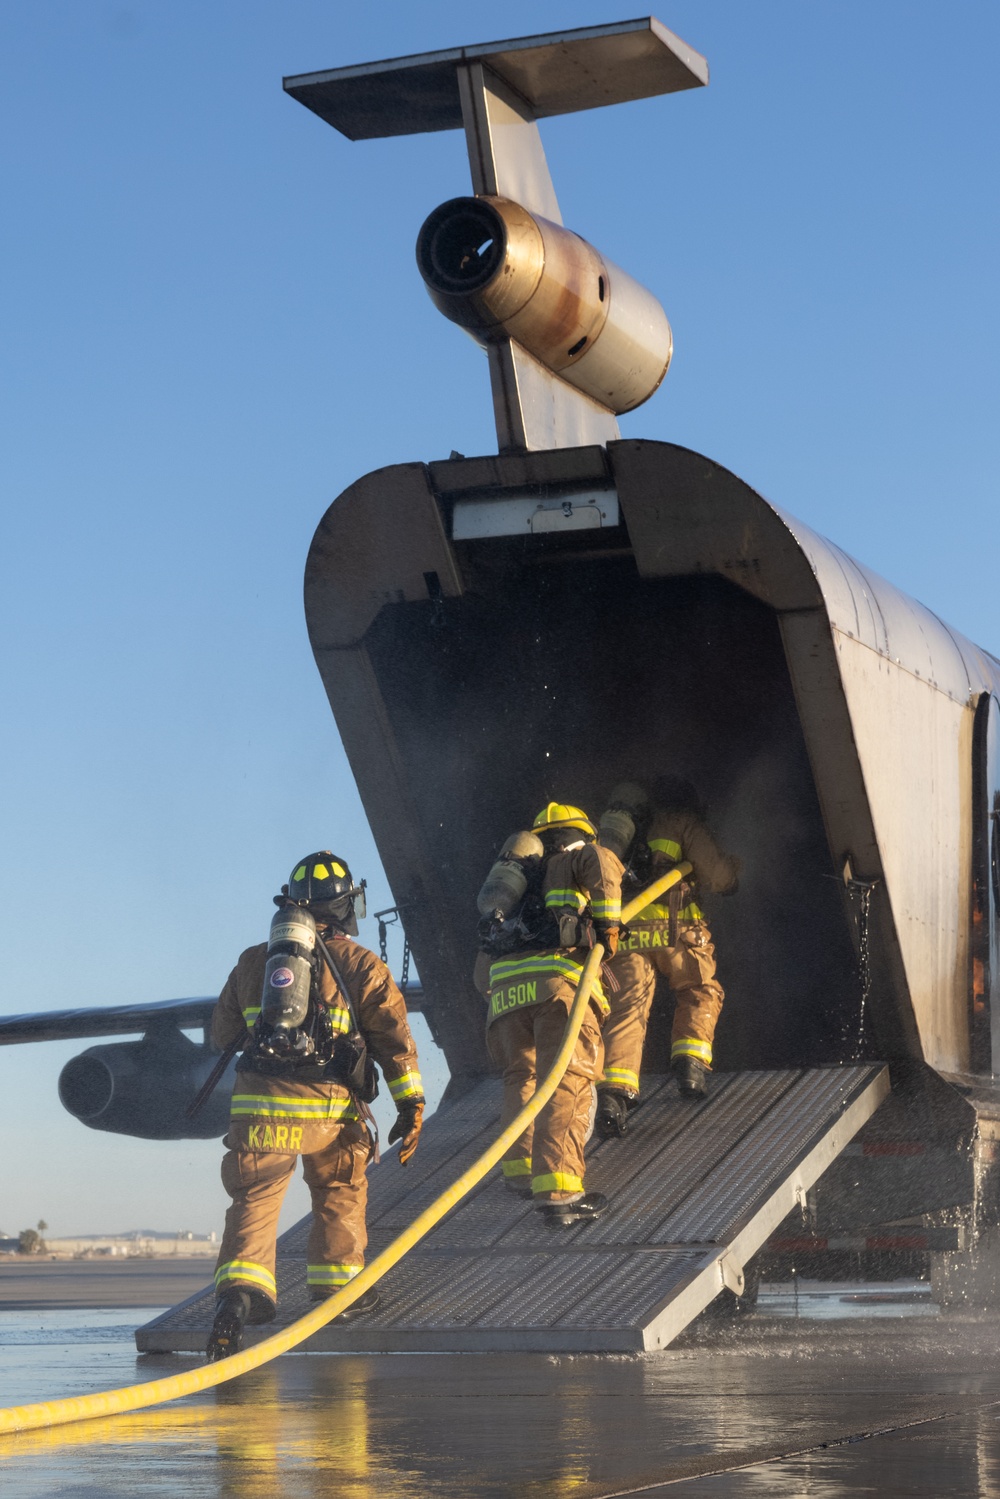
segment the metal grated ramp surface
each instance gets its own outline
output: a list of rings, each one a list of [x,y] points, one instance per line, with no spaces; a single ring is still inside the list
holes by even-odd
[[[671,1079],[651,1078],[626,1140],[594,1141],[588,1149],[587,1190],[606,1192],[611,1205],[598,1222],[556,1232],[539,1223],[531,1205],[511,1196],[494,1173],[380,1282],[381,1305],[348,1327],[325,1327],[302,1347],[308,1351],[625,1351],[665,1347],[726,1285],[736,1290],[745,1264],[873,1113],[889,1091],[888,1070],[878,1065],[712,1075],[709,1097],[695,1105],[678,1097]],[[501,1085],[489,1080],[428,1122],[412,1165],[401,1171],[392,1155],[370,1174],[368,1258],[374,1257],[470,1164],[497,1134]],[[208,1288],[136,1331],[140,1352],[203,1352],[212,1319],[214,1293]],[[279,1322],[248,1332],[248,1341],[259,1340],[308,1310],[304,1255],[308,1218],[284,1234],[278,1244]]]

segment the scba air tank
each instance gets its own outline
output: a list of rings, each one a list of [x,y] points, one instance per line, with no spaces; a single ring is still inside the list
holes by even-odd
[[[612,789],[609,806],[601,816],[599,823],[599,840],[602,845],[611,849],[621,860],[625,860],[638,831],[647,828],[651,813],[649,796],[641,786],[631,782],[622,782]]]
[[[485,918],[507,917],[515,910],[525,895],[528,885],[528,872],[534,863],[540,862],[544,857],[544,846],[535,833],[523,831],[513,835],[506,841],[479,894],[477,905],[481,916]]]
[[[304,1024],[308,1012],[312,980],[312,957],[316,944],[316,924],[312,915],[303,908],[291,905],[279,908],[271,922],[261,1004],[261,1017],[266,1024],[276,1029],[290,1031]]]
[[[623,862],[635,837],[636,829],[635,821],[627,810],[619,807],[607,809],[601,816],[599,822],[599,841],[601,845],[611,849]]]

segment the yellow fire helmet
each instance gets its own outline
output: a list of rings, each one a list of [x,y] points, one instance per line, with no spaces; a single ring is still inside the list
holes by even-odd
[[[597,839],[597,831],[583,810],[572,805],[550,802],[538,814],[534,820],[533,827],[538,832],[559,828],[572,828],[579,829],[593,839]]]

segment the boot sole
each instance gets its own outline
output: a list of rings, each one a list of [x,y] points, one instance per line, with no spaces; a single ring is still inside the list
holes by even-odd
[[[364,1306],[350,1306],[343,1312],[331,1319],[330,1326],[345,1325],[354,1321],[379,1308],[381,1304],[381,1298],[379,1295],[373,1302]]]
[[[542,1214],[545,1225],[552,1229],[559,1229],[573,1227],[580,1223],[587,1223],[595,1221],[600,1218],[605,1210],[603,1209],[599,1212],[578,1213],[573,1215],[563,1214],[558,1215],[546,1213]]]

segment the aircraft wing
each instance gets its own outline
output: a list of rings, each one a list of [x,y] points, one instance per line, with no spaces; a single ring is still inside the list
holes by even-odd
[[[128,1005],[59,1010],[26,1015],[0,1016],[0,1046],[48,1040],[74,1039],[145,1032],[158,1021],[170,1022],[180,1028],[207,1027],[216,1001],[215,997],[194,997]]]
[[[158,1021],[167,1021],[183,1029],[208,1028],[216,997],[192,997],[128,1005],[59,1010],[26,1015],[0,1016],[0,1046],[50,1040],[76,1039],[145,1032]],[[423,992],[420,983],[408,985],[405,995],[409,1011],[420,1012],[423,1008]]]

